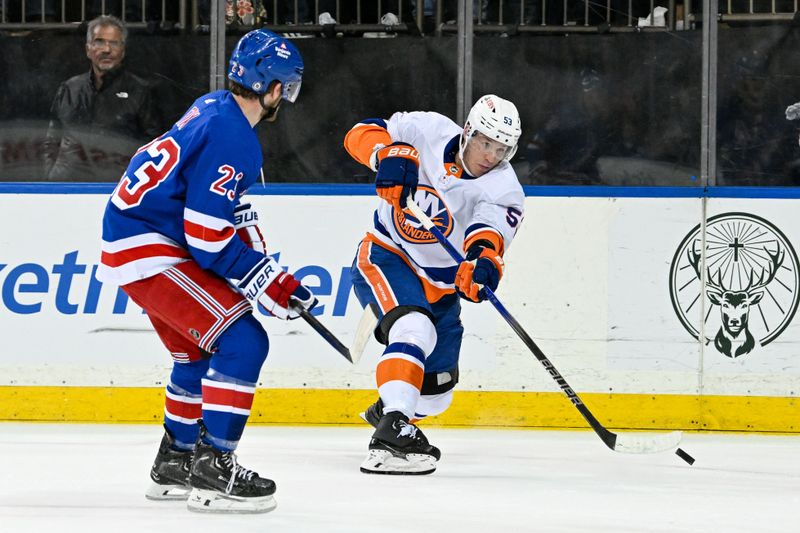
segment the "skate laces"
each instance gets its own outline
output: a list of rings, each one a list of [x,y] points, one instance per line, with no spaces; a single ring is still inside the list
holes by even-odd
[[[407,437],[412,439],[416,439],[416,436],[418,429],[417,427],[402,420],[399,421],[400,429],[397,437]]]
[[[254,476],[257,475],[254,471],[245,468],[238,464],[236,456],[232,451],[224,454],[222,459],[226,466],[228,466],[231,470],[231,474],[226,489],[226,494],[230,494],[237,478],[247,481],[251,481]]]

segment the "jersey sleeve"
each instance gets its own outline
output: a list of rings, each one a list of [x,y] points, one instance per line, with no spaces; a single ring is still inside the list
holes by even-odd
[[[184,234],[191,254],[201,267],[210,270],[227,279],[242,279],[264,256],[246,246],[236,233],[234,211],[245,183],[251,182],[260,170],[260,154],[245,153],[242,146],[237,143],[236,136],[219,128],[209,128],[209,137],[190,168],[186,169],[187,177],[186,203],[184,211]]]
[[[488,243],[502,256],[510,245],[524,217],[524,195],[521,188],[517,187],[499,194],[483,194],[475,206],[470,224],[465,231],[464,240],[464,248],[465,252],[473,245],[481,241]]]
[[[372,155],[381,148],[392,143],[392,139],[387,129],[387,124],[385,120],[381,119],[366,119],[353,126],[348,132],[345,137],[344,146],[349,155],[358,162],[374,170],[375,170],[372,160]]]
[[[396,112],[388,120],[371,118],[361,121],[348,131],[344,143],[346,151],[357,161],[376,171],[375,161],[373,155],[381,148],[395,142],[405,142],[419,149],[426,141],[422,132],[422,126],[431,121],[442,120],[442,116],[436,113],[428,112]]]

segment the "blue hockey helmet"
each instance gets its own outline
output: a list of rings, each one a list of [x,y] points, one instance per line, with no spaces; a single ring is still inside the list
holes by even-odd
[[[295,102],[300,90],[304,65],[301,55],[295,46],[286,39],[268,30],[257,29],[249,32],[240,39],[231,56],[228,78],[249,90],[259,94],[264,94],[272,81],[276,80],[282,83],[282,97],[291,103]]]

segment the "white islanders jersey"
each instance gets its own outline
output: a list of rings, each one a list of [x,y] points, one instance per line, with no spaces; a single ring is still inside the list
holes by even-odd
[[[488,239],[502,255],[508,248],[524,216],[524,193],[515,172],[510,164],[504,161],[492,170],[477,179],[456,165],[455,158],[458,151],[462,129],[449,118],[434,112],[399,112],[386,121],[374,119],[360,123],[354,127],[383,127],[391,137],[391,142],[405,142],[415,147],[420,155],[419,182],[414,199],[453,245],[464,251],[474,242]],[[405,254],[411,261],[412,266],[425,285],[428,293],[438,294],[437,298],[454,291],[454,279],[458,266],[447,252],[407,209],[400,212],[382,199],[375,212],[373,229],[369,233],[383,246]]]

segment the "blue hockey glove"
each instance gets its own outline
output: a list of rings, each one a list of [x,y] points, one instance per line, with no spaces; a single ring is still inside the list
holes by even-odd
[[[466,260],[460,264],[455,279],[456,290],[462,298],[475,302],[486,300],[485,286],[495,291],[503,274],[504,264],[502,257],[492,248],[480,246],[472,246],[467,253]]]
[[[380,149],[377,153],[378,166],[376,180],[376,189],[378,196],[400,209],[406,207],[406,199],[415,192],[418,182],[419,152],[408,143],[396,142]]]

